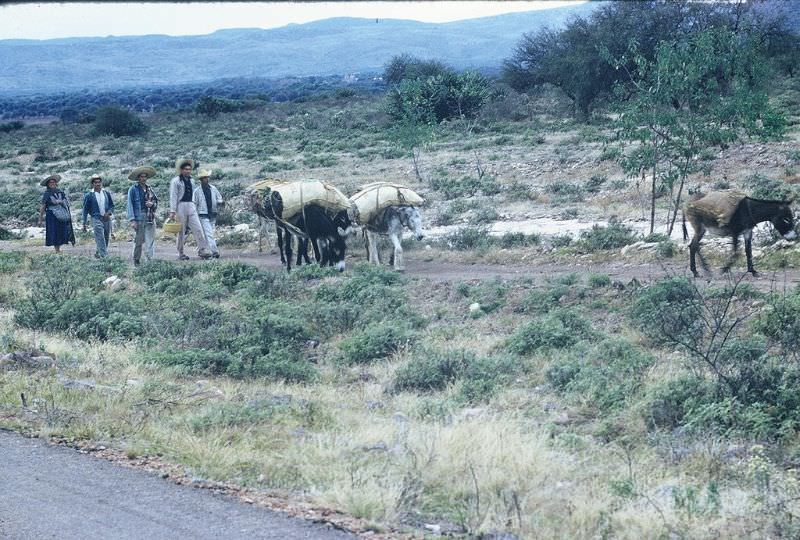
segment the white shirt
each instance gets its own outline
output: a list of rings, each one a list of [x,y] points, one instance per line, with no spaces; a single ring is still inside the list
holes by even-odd
[[[106,214],[106,198],[103,188],[99,192],[95,191],[93,192],[98,204],[100,215],[103,216]]]

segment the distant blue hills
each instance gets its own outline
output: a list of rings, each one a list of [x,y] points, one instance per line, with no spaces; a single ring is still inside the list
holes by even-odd
[[[264,77],[271,78],[378,73],[393,56],[406,53],[425,59],[435,59],[459,69],[497,70],[512,53],[523,34],[545,27],[560,27],[572,16],[585,16],[600,4],[596,2],[566,7],[510,14],[438,24],[389,19],[336,18],[272,29],[241,29],[221,30],[208,35],[175,37],[162,35],[36,40],[0,40],[0,94],[7,96],[91,90],[98,91],[140,87],[157,87],[205,82],[234,77]]]

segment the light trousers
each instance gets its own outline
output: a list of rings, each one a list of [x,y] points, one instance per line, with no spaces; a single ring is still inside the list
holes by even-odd
[[[111,231],[112,223],[111,219],[104,221],[99,218],[92,217],[93,232],[96,244],[96,256],[104,259],[107,255],[107,247],[109,242]]]
[[[178,220],[182,225],[181,230],[177,236],[177,248],[179,255],[184,255],[184,245],[187,229],[190,229],[195,239],[200,254],[208,253],[208,245],[194,202],[178,202],[176,215]]]
[[[144,254],[147,261],[153,260],[154,256],[155,224],[151,222],[142,221],[138,221],[138,227],[134,239],[133,259],[135,264],[140,264],[142,252],[144,247]]]
[[[204,232],[208,247],[212,254],[217,254],[218,250],[214,236],[215,230],[215,226],[216,218],[200,217],[200,222]]]

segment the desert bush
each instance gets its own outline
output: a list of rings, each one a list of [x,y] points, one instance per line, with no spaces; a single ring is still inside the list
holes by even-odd
[[[200,349],[172,349],[170,350],[154,350],[146,352],[140,356],[140,361],[166,367],[178,367],[190,374],[224,374],[234,359],[230,353],[223,351]]]
[[[414,351],[407,364],[398,369],[391,387],[392,392],[412,391],[417,392],[428,392],[442,390],[455,381],[465,370],[467,365],[475,359],[475,354],[460,350],[452,350],[444,351],[436,349],[427,348]]]
[[[796,291],[787,295],[774,295],[769,298],[766,309],[760,313],[754,324],[754,329],[781,346],[784,353],[797,361],[800,354],[800,294]]]
[[[566,182],[559,182],[550,184],[545,187],[545,191],[553,196],[553,200],[560,203],[569,202],[580,202],[584,200],[585,196],[585,192],[583,186]]]
[[[613,219],[612,218],[607,226],[594,225],[591,230],[581,232],[580,245],[583,249],[590,251],[606,250],[619,248],[633,243],[638,240],[638,236],[632,229]]]
[[[599,175],[593,175],[588,180],[585,185],[585,190],[589,193],[595,194],[599,192],[604,184],[607,182],[607,177]]]
[[[746,179],[746,184],[750,189],[750,196],[758,199],[775,200],[788,200],[797,195],[792,185],[786,183],[780,180],[763,176],[759,174],[754,174]]]
[[[25,259],[23,252],[0,252],[0,274],[13,273],[21,269]]]
[[[536,193],[531,186],[515,181],[508,186],[509,187],[505,190],[508,201],[529,201],[536,198]]]
[[[546,286],[541,289],[535,289],[528,293],[521,303],[521,311],[529,313],[544,314],[561,305],[562,299],[571,295],[572,290],[569,286],[563,285]]]
[[[591,273],[588,278],[588,284],[592,289],[607,287],[611,285],[611,277],[607,274]]]
[[[97,110],[92,131],[96,135],[111,135],[115,137],[140,135],[145,133],[148,129],[147,125],[134,113],[127,109],[114,106],[107,106]]]
[[[465,283],[460,283],[456,290],[459,294],[467,298],[472,302],[478,302],[481,306],[482,313],[490,313],[502,307],[506,304],[506,298],[508,291],[508,286],[498,279],[493,281],[472,285]]]
[[[442,193],[448,199],[454,199],[464,197],[470,197],[480,193],[486,196],[497,195],[500,191],[500,186],[493,177],[486,175],[481,178],[473,176],[465,175],[458,179],[452,178],[445,175],[440,175],[431,179],[431,188]]]
[[[443,238],[443,242],[452,249],[461,250],[487,249],[491,244],[491,239],[488,233],[488,228],[480,226],[478,227],[463,227],[454,232],[450,233]]]
[[[234,289],[241,283],[251,279],[259,272],[256,267],[236,261],[226,262],[214,266],[212,270],[212,280],[217,282],[229,289]]]
[[[20,121],[13,121],[0,124],[0,132],[4,133],[8,133],[14,131],[20,130],[25,126],[24,122]]]
[[[496,355],[485,357],[478,357],[468,362],[463,372],[460,376],[460,386],[458,390],[458,399],[469,404],[474,404],[487,401],[503,388],[512,382],[517,375],[524,371],[523,366],[518,359],[508,355]]]
[[[348,364],[366,364],[376,360],[388,357],[402,347],[410,343],[414,338],[413,332],[404,327],[379,323],[368,325],[362,330],[355,333],[344,339],[339,343],[339,347],[343,354],[343,361]]]
[[[250,359],[242,358],[234,358],[225,370],[228,375],[242,378],[247,377],[261,377],[266,379],[291,383],[309,382],[315,379],[318,374],[316,367],[303,357],[296,348],[279,347],[271,349],[267,354]]]
[[[0,189],[0,223],[16,223],[28,226],[35,225],[38,219],[38,212],[42,197],[42,193],[39,189],[27,187],[21,190],[14,190]]]
[[[255,399],[243,403],[235,402],[225,402],[208,404],[188,419],[192,431],[198,434],[202,434],[212,429],[225,429],[256,426],[267,424],[278,426],[287,425],[293,426],[298,425],[313,428],[319,428],[333,422],[331,417],[317,402],[292,399],[291,396],[277,395],[261,399]]]
[[[507,249],[519,247],[525,247],[539,245],[541,242],[541,237],[538,233],[528,234],[517,232],[506,232],[499,240],[500,247]]]
[[[577,396],[604,410],[618,408],[622,406],[635,396],[641,386],[643,377],[646,371],[653,363],[653,357],[628,341],[617,339],[607,339],[595,345],[577,347],[568,354],[555,358],[546,373],[547,380],[558,390]]]
[[[596,334],[589,322],[572,309],[560,308],[520,326],[506,342],[506,347],[508,351],[518,355],[528,355],[535,352],[570,348],[583,339],[591,338]]]
[[[200,268],[195,265],[182,265],[163,260],[155,259],[137,267],[134,273],[134,278],[146,285],[153,286],[166,281],[174,279],[187,279],[193,277]]]

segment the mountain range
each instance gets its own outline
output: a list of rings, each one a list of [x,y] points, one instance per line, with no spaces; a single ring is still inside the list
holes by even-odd
[[[334,18],[303,24],[293,24],[273,29],[238,29],[220,30],[208,35],[190,36],[152,35],[92,38],[69,38],[42,40],[0,40],[0,94],[17,95],[159,86],[211,81],[231,77],[272,77],[355,74],[380,71],[393,56],[405,53],[424,59],[435,59],[459,69],[469,68],[495,70],[510,56],[523,34],[545,27],[560,27],[572,16],[585,16],[601,2],[591,2],[573,6],[509,14],[437,24],[393,19]]]

